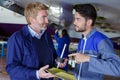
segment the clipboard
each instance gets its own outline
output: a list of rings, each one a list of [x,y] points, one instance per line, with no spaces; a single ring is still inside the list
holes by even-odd
[[[64,80],[76,80],[76,78],[71,74],[70,74],[63,70],[56,68],[52,67],[54,68],[50,68],[46,70],[48,72],[54,75],[59,78],[63,79]]]

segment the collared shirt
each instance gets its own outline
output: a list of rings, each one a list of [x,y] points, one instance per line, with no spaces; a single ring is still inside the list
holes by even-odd
[[[40,39],[43,34],[45,31],[46,30],[41,30],[40,32],[42,33],[37,34],[39,33],[36,33],[28,24],[28,27],[29,31],[32,36],[33,37],[37,37],[35,38]]]
[[[43,34],[45,31],[46,30],[41,30],[41,33],[37,34],[39,33],[36,33],[28,24],[28,27],[29,31],[32,36],[33,37],[37,37],[35,38],[40,39]],[[41,80],[40,79],[39,74],[39,69],[38,71],[37,69],[36,74],[37,79]]]

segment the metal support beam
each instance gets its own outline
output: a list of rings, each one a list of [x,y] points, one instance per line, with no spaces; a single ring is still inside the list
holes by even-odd
[[[22,15],[24,15],[24,8],[23,8],[19,6],[14,2],[10,2],[10,0],[1,0],[0,2],[0,6],[1,6],[13,11]]]

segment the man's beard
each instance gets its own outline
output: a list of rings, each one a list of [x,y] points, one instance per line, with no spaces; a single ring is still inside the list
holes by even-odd
[[[75,29],[76,32],[85,32],[86,30],[86,24],[85,27],[81,29],[80,30],[78,26],[78,29]]]
[[[39,30],[40,30],[44,31],[48,28],[42,25],[37,25],[39,26]],[[47,25],[46,24],[46,26],[47,26]]]

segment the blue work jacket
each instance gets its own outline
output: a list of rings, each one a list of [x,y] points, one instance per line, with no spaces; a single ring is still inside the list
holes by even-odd
[[[114,51],[113,45],[112,43],[106,36],[99,32],[94,28],[87,36],[81,39],[78,45],[78,52],[82,53],[83,54],[89,55],[90,56],[90,60],[89,62],[79,63],[81,64],[76,64],[75,69],[74,73],[75,71],[76,80],[102,80],[104,79],[104,75],[119,76],[120,76],[120,59],[116,54]]]
[[[66,35],[67,36],[59,37],[58,32],[56,32],[54,36],[57,43],[58,43],[57,52],[58,57],[60,57],[64,46],[64,44],[68,44],[67,45],[64,52],[63,57],[66,58],[68,57],[69,52],[70,38],[70,37]]]
[[[62,58],[68,58],[69,50],[70,41],[70,37],[68,35],[61,37],[60,38],[57,31],[54,36],[57,43],[58,43],[57,51],[57,55],[60,59],[65,43],[66,45],[65,50],[64,50]],[[62,68],[63,70],[68,71],[68,62],[64,68]]]

